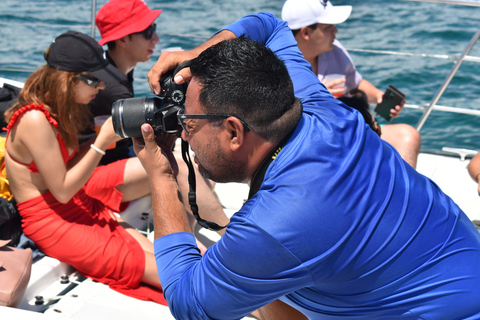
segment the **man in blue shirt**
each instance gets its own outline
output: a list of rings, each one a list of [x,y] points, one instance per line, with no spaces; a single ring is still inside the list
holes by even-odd
[[[245,17],[221,31],[202,45],[190,51],[162,55],[148,76],[152,91],[158,91],[160,75],[183,61],[195,58],[190,67],[179,72],[175,79],[178,83],[190,79],[184,111],[178,115],[183,127],[182,138],[190,144],[201,173],[216,181],[248,182],[251,187],[249,199],[231,219],[222,238],[202,256],[198,252],[185,215],[175,179],[176,167],[168,144],[157,145],[152,127],[147,124],[142,125],[143,139],[135,139],[134,148],[149,175],[152,190],[155,231],[155,252],[160,279],[172,314],[179,319],[238,319],[263,306],[288,305],[311,319],[472,319],[480,317],[480,236],[465,214],[432,182],[403,161],[398,153],[367,126],[359,113],[334,99],[319,81],[303,58],[287,25],[270,14],[261,13]],[[280,319],[277,313],[269,319]]]

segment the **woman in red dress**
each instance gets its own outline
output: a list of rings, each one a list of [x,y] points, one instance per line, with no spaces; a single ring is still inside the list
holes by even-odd
[[[102,47],[92,38],[82,33],[69,31],[56,38],[45,54],[46,64],[28,78],[16,104],[6,112],[7,134],[5,161],[10,186],[22,217],[22,224],[25,235],[35,242],[38,248],[46,254],[71,265],[84,275],[98,281],[108,284],[112,288],[128,295],[165,304],[156,268],[152,244],[149,240],[115,216],[113,212],[120,212],[122,205],[132,200],[148,195],[150,191],[146,174],[137,158],[124,159],[106,166],[97,166],[106,148],[112,143],[121,139],[114,134],[111,118],[105,122],[95,140],[78,147],[78,135],[89,123],[87,105],[104,86],[106,82],[118,82],[126,76],[109,64],[104,56]]]

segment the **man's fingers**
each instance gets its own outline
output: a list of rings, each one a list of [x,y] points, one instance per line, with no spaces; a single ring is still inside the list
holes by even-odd
[[[174,80],[176,84],[182,84],[188,82],[192,77],[190,70],[190,68],[185,68],[181,70],[175,75]]]
[[[161,70],[159,70],[160,68],[156,63],[148,73],[147,76],[151,91],[158,96],[158,92],[159,94],[161,89],[160,84],[160,78],[162,74]]]
[[[328,89],[332,95],[337,95],[341,94],[346,90],[343,88],[339,88],[337,89]]]
[[[329,85],[333,87],[334,86],[344,83],[345,83],[345,79],[338,79],[334,80],[330,82],[329,81]]]
[[[145,142],[145,148],[150,149],[156,149],[157,145],[155,138],[154,130],[153,129],[151,125],[147,124],[143,124],[141,127],[142,133],[143,138]]]

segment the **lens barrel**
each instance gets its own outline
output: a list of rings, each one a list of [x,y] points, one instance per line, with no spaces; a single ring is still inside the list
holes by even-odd
[[[160,98],[154,97],[137,97],[139,98],[120,99],[113,103],[112,108],[112,121],[115,133],[122,138],[137,137],[142,137],[141,126],[144,123],[148,123],[154,126],[155,100]]]

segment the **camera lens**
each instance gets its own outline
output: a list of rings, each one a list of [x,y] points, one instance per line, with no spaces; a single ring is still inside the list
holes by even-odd
[[[119,99],[112,106],[112,120],[115,133],[122,138],[137,137],[142,137],[141,128],[141,124],[146,123],[153,124],[154,102],[154,97],[138,97],[140,98]]]

